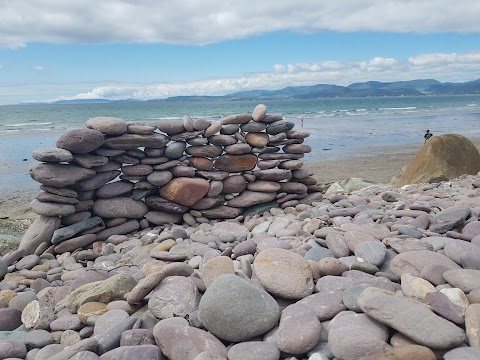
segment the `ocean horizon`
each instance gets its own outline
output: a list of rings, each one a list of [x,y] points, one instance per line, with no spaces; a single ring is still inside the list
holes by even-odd
[[[251,113],[258,103],[265,103],[270,114],[282,114],[284,119],[295,123],[295,129],[302,129],[310,132],[310,137],[304,142],[312,147],[313,151],[305,156],[305,161],[334,159],[344,156],[361,155],[361,148],[380,146],[423,143],[423,135],[428,128],[434,135],[454,133],[473,138],[480,138],[480,95],[451,95],[447,96],[414,96],[318,99],[313,100],[217,101],[190,101],[134,103],[79,104],[5,105],[0,107],[0,186],[21,186],[23,182],[18,179],[25,178],[29,183],[28,169],[36,163],[31,157],[31,152],[39,148],[55,146],[56,141],[60,135],[69,130],[83,127],[89,118],[100,116],[118,117],[132,123],[158,123],[166,120],[180,119],[187,114],[194,119],[205,118],[214,122],[225,116],[238,113]]]

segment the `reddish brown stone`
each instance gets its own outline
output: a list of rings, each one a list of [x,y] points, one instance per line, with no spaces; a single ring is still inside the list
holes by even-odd
[[[177,203],[184,206],[190,206],[194,204],[206,195],[209,189],[209,185],[208,181],[202,179],[196,178],[187,178],[181,177],[174,179],[160,189],[160,195],[169,200]]]
[[[214,166],[217,170],[231,172],[238,172],[252,170],[256,166],[257,158],[254,154],[247,154],[245,155],[225,155],[220,157],[215,161]]]
[[[213,163],[211,160],[204,157],[191,157],[187,160],[189,161],[189,165],[199,170],[204,171],[211,171],[213,168]]]

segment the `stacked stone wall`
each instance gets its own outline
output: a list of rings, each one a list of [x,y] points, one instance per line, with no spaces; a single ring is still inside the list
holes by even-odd
[[[55,148],[47,148],[34,151],[32,157],[41,162],[30,170],[31,177],[41,184],[41,191],[31,205],[33,211],[40,215],[27,232],[20,246],[28,253],[41,253],[45,251],[61,253],[83,247],[99,240],[105,240],[112,235],[125,234],[150,227],[183,222],[191,226],[212,220],[231,219],[241,220],[246,214],[276,206],[284,208],[302,203],[310,203],[319,197],[318,188],[311,172],[304,167],[301,158],[312,149],[303,143],[309,132],[294,130],[294,123],[284,120],[281,115],[269,115],[265,105],[260,104],[255,107],[252,114],[237,114],[224,117],[218,122],[184,116],[183,120],[162,122],[157,125],[130,123],[118,118],[100,117],[89,119],[85,128],[72,130],[59,137]]]

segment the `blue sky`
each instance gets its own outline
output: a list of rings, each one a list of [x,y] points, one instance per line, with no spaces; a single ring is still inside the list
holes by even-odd
[[[393,81],[427,78],[456,82],[480,79],[480,3],[469,0],[416,0],[338,0],[329,3],[320,0],[230,1],[209,0],[197,1],[105,0],[101,2],[73,0],[63,2],[52,0],[0,1],[0,104],[63,99],[104,98],[114,99],[129,98],[149,99],[180,95],[217,95],[252,89],[277,89],[288,86],[328,83],[344,85],[360,81]]]

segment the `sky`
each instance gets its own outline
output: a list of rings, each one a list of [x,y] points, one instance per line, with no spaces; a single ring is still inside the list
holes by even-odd
[[[0,104],[78,99],[149,99],[183,95],[222,95],[239,91],[262,89],[280,89],[287,86],[326,84],[346,85],[366,81],[397,81],[417,79],[436,79],[443,82],[461,82],[480,79],[480,1],[470,0],[211,0],[0,0]]]

